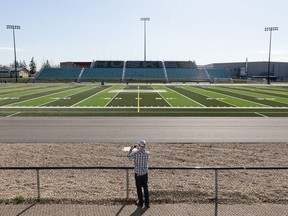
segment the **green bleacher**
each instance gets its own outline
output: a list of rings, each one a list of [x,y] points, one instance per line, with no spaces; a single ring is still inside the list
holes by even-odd
[[[89,80],[108,81],[114,81],[112,80],[118,81],[122,79],[122,77],[124,61],[96,61],[92,66],[92,68],[84,68],[80,78],[82,81]]]
[[[127,61],[126,63],[124,80],[127,81],[148,81],[165,82],[165,72],[163,67],[163,63],[160,61]]]
[[[207,71],[209,75],[211,80],[214,80],[215,78],[222,79],[227,79],[231,78],[231,76],[228,71],[224,69],[226,68],[211,68],[207,69]]]
[[[167,74],[168,79],[170,82],[173,81],[179,81],[183,82],[192,81],[206,81],[210,80],[205,70],[198,69],[194,61],[165,61],[165,66]]]
[[[92,64],[91,68],[44,68],[34,77],[39,80],[71,80],[71,79],[79,82],[84,81],[82,82],[88,81],[90,82],[101,81],[130,82],[186,82],[213,81],[215,78],[220,79],[227,79],[231,78],[230,74],[223,68],[198,68],[195,62],[189,61],[117,61],[97,61]]]
[[[206,71],[200,70],[202,69],[186,68],[166,68],[166,70],[169,81],[184,81],[182,82],[189,81],[196,81],[209,80],[209,78],[205,72]]]
[[[122,77],[123,68],[85,68],[83,71],[81,78],[82,79],[97,79],[112,80],[120,80]]]
[[[81,68],[44,68],[39,72],[35,75],[36,80],[37,79],[76,79],[79,77],[81,70]]]

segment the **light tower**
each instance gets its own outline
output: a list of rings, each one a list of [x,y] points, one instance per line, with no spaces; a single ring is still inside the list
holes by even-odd
[[[15,35],[15,29],[19,29],[20,31],[20,26],[18,25],[7,25],[6,27],[7,29],[11,29],[13,30],[13,34],[14,50],[14,59],[15,73],[16,83],[18,82],[17,77],[18,77],[17,70],[17,65],[16,54],[16,50]]]
[[[265,27],[265,31],[270,31],[270,35],[269,50],[269,54],[268,67],[267,82],[267,84],[270,84],[270,65],[271,49],[271,43],[272,35],[272,31],[278,31],[278,27]]]
[[[150,21],[150,18],[146,17],[142,18],[140,18],[140,21],[144,21],[144,61],[146,61],[146,21]]]

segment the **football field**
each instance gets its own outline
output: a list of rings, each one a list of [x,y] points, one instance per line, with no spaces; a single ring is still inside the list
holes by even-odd
[[[56,85],[54,84],[29,84],[25,85],[0,85],[0,116],[5,116],[9,117],[14,116],[260,116],[265,117],[274,116],[288,116],[288,87],[282,87],[262,85],[255,86],[243,85],[170,85],[111,85],[111,86],[67,84]]]

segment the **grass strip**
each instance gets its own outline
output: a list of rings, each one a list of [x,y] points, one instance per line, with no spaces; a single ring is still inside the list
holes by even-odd
[[[39,108],[24,109],[18,108],[20,109],[14,108],[6,109],[2,108],[0,111],[0,116],[7,116],[16,112],[22,112],[16,115],[19,116],[74,116],[72,117],[79,116],[140,116],[179,116],[202,117],[259,117],[258,112],[268,117],[288,117],[288,109],[283,109],[275,110],[271,109],[267,110],[263,109],[239,109],[227,108],[225,109],[215,108],[216,109],[210,108],[203,109],[199,108],[188,109],[159,108],[161,109],[142,108],[140,113],[137,112],[137,109],[113,108],[90,108],[86,109],[76,108],[78,109],[70,108],[63,108],[59,109],[47,108],[43,109]]]
[[[206,96],[202,94],[200,94],[191,90],[186,89],[182,87],[178,87],[170,86],[167,88],[169,88],[175,91],[181,93],[179,94],[185,95],[185,96],[202,104],[207,107],[225,107],[230,106],[232,105],[228,105],[228,104],[221,101],[215,100],[210,100],[209,97]]]
[[[72,94],[84,88],[87,88],[84,86],[75,86],[73,87],[62,89],[62,91],[50,94],[45,95],[27,100],[16,103],[13,103],[12,106],[40,106],[45,104],[51,101],[57,100],[57,98],[67,97]]]
[[[22,94],[16,94],[10,95],[8,99],[0,100],[0,106],[9,105],[20,102],[32,99],[36,97],[39,97],[44,96],[48,94],[51,94],[63,91],[63,89],[69,88],[71,87],[58,86],[57,87],[50,89],[47,92],[47,89],[42,89],[35,92],[30,92],[28,93],[26,92]]]
[[[255,94],[238,90],[233,89],[225,90],[225,87],[215,87],[214,86],[213,91],[229,95],[236,97],[242,98],[243,99],[248,100],[261,104],[273,107],[285,107],[288,105],[286,104],[271,100],[268,100],[269,96],[262,94],[255,93]]]
[[[62,98],[58,100],[51,102],[47,104],[44,105],[46,106],[61,106],[65,107],[65,106],[69,107],[79,102],[85,98],[87,98],[101,91],[102,91],[108,87],[92,87],[88,89],[70,96],[69,95],[69,100]]]

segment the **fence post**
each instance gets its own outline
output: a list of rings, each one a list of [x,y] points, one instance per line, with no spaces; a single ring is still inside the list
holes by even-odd
[[[126,198],[128,201],[129,195],[129,169],[126,169]]]
[[[215,169],[215,216],[219,215],[218,214],[218,171],[219,170]]]
[[[37,183],[37,195],[38,193],[37,198],[38,203],[40,200],[40,178],[39,169],[36,169]]]

